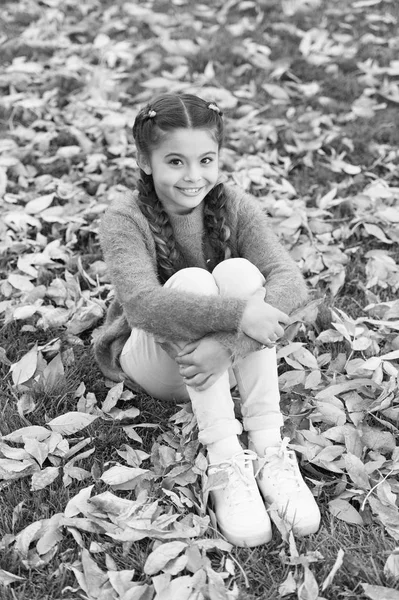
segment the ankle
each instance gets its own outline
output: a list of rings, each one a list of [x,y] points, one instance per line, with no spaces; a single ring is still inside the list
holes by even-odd
[[[231,458],[237,453],[242,451],[242,447],[240,443],[237,435],[232,435],[207,445],[208,459],[211,464],[223,461]]]
[[[249,432],[248,435],[249,449],[253,450],[259,456],[263,456],[267,448],[274,447],[279,447],[282,441],[280,428],[258,430]]]

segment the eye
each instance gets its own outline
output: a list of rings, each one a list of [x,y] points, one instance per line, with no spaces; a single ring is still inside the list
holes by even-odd
[[[213,162],[215,160],[211,157],[206,157],[200,161],[204,164],[209,164]]]
[[[181,159],[177,158],[174,158],[169,161],[169,164],[176,166],[178,166],[182,164],[182,163]]]

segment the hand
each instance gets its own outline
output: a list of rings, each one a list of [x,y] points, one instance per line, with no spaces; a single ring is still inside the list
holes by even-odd
[[[175,359],[180,368],[180,373],[184,380],[185,384],[199,391],[204,391],[213,385],[219,378],[231,365],[231,359],[230,352],[219,342],[209,337],[204,337],[199,340],[187,344],[179,353]]]
[[[175,342],[167,341],[163,339],[157,340],[157,338],[155,338],[157,342],[166,353],[173,359],[175,359],[177,355],[181,350],[183,345]]]
[[[280,323],[285,324],[289,323],[289,316],[283,312],[264,301],[264,290],[261,290],[250,297],[244,310],[241,322],[241,328],[246,335],[269,347],[273,346],[278,339],[284,335],[284,329]]]

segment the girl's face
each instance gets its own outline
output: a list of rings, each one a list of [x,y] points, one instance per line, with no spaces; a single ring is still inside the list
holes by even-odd
[[[178,214],[187,214],[200,204],[209,191],[216,185],[218,177],[218,145],[212,136],[209,130],[179,128],[167,134],[159,146],[153,150],[148,160],[142,159],[140,165],[147,174],[152,174],[155,188],[157,195],[167,212]]]

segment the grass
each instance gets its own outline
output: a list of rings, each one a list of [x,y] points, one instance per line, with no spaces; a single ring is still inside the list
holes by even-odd
[[[288,156],[285,146],[289,135],[307,128],[296,118],[313,110],[337,120],[349,112],[351,105],[367,86],[359,77],[357,62],[371,58],[385,65],[396,58],[394,45],[359,44],[355,58],[342,57],[331,75],[323,66],[311,66],[298,52],[299,37],[287,28],[275,26],[282,23],[303,30],[322,26],[332,33],[348,32],[350,25],[354,41],[371,32],[367,9],[354,14],[350,4],[342,0],[322,3],[318,9],[283,19],[276,3],[265,3],[265,13],[257,27],[242,35],[260,44],[270,46],[272,60],[287,58],[291,63],[282,81],[293,80],[305,83],[318,82],[321,90],[314,98],[293,101],[297,116],[286,120],[288,106],[273,103],[261,87],[265,80],[264,70],[253,66],[236,76],[237,70],[248,62],[239,48],[242,40],[230,33],[229,26],[242,24],[244,17],[253,18],[252,5],[241,11],[240,3],[234,3],[218,33],[202,31],[206,42],[198,55],[186,58],[190,71],[201,73],[210,62],[214,65],[218,85],[236,89],[254,82],[257,92],[249,102],[256,108],[268,105],[264,113],[265,122],[283,118],[286,124],[279,134],[276,147],[282,156]],[[345,550],[344,561],[333,582],[321,595],[328,600],[364,598],[361,583],[384,585],[399,589],[399,583],[384,577],[384,563],[395,547],[395,541],[386,534],[382,526],[368,515],[365,527],[355,527],[333,518],[328,511],[328,503],[341,479],[304,464],[303,473],[310,478],[325,482],[318,499],[322,513],[322,525],[318,533],[305,540],[297,540],[298,553],[306,560],[316,560],[311,566],[320,585],[332,569],[339,549]],[[73,346],[64,379],[50,390],[38,387],[31,391],[36,410],[21,418],[16,409],[17,396],[11,385],[8,364],[1,364],[0,431],[2,435],[27,425],[41,424],[77,406],[75,392],[81,382],[95,395],[99,404],[105,399],[108,389],[94,361],[89,330],[82,337],[81,344]],[[80,550],[69,533],[64,538],[57,553],[48,565],[26,569],[19,556],[9,547],[0,555],[0,568],[27,577],[26,582],[0,589],[1,600],[55,600],[81,597],[69,565],[79,558]],[[32,522],[63,512],[68,501],[83,487],[76,481],[66,488],[58,480],[43,490],[32,492],[27,478],[0,484],[0,538],[20,531]],[[250,550],[233,548],[232,555],[239,565],[236,570],[241,600],[277,600],[280,596],[279,587],[290,571],[287,547],[277,532],[270,545]],[[371,119],[340,121],[340,133],[328,146],[327,150],[346,151],[347,161],[371,169],[377,158],[379,144],[396,147],[399,141],[397,106],[389,106]],[[349,180],[328,168],[321,153],[315,153],[313,167],[306,166],[303,155],[296,156],[288,179],[310,206],[334,184],[341,186],[342,194],[352,195],[364,189],[365,179]],[[31,22],[43,15],[43,8],[33,2],[29,13],[23,3],[5,2],[4,18],[11,41],[0,49],[0,57],[6,65],[19,56],[38,62],[49,60],[53,52],[17,42],[18,37]],[[94,456],[81,464],[91,472],[96,493],[107,489],[99,478],[106,464],[119,459],[117,449],[129,442],[120,426],[114,423],[97,421],[84,432],[95,449]],[[336,299],[327,298],[326,305],[338,306],[354,318],[363,314],[361,307],[365,306],[365,253],[374,247],[372,242],[362,243],[357,253],[349,255],[346,284]],[[43,344],[59,336],[66,350],[70,347],[64,330],[24,330],[23,322],[11,322],[1,328],[1,344],[9,361],[14,364],[36,343]],[[142,422],[157,424],[157,429],[138,430],[143,439],[142,449],[150,454],[155,441],[165,442],[161,435],[171,430],[167,420],[177,411],[173,404],[162,405],[147,395],[137,394],[132,403],[140,409]],[[108,553],[120,569],[135,569],[137,581],[150,581],[141,571],[152,546],[152,541],[144,540],[127,548],[117,544],[106,543]],[[40,157],[26,156],[26,163],[36,168],[38,175],[77,180],[81,177],[79,166],[61,158],[47,164],[40,161]],[[84,269],[100,257],[95,227],[77,232],[76,253],[82,257]],[[28,110],[5,110],[0,106],[1,129],[12,135],[13,127],[32,124],[38,116]],[[81,80],[57,79],[57,104],[63,108],[83,85]],[[147,64],[139,65],[138,72],[124,90],[133,106],[138,81],[148,78]],[[62,128],[50,145],[51,152],[74,143],[74,136]],[[129,170],[106,173],[111,183],[129,185],[135,180]],[[372,8],[382,16],[387,12],[398,20],[399,10],[392,2]],[[325,307],[325,314],[319,314],[316,334],[329,327],[329,312]],[[224,554],[216,551],[209,555],[216,570],[223,569]],[[5,257],[3,268],[4,279],[16,263],[17,255]],[[176,30],[175,38],[195,38],[195,28]],[[42,269],[38,283],[48,284],[54,276],[54,271]],[[140,41],[151,39],[154,34],[149,24],[138,35]],[[16,175],[10,177],[10,192],[18,192],[21,180]],[[395,36],[395,23],[383,25],[385,37]],[[177,9],[165,1],[156,8],[161,14]],[[53,226],[47,223],[41,233],[51,238],[54,234]],[[124,40],[124,31],[116,22],[115,38]],[[83,535],[88,546],[91,541],[105,542],[97,536]],[[334,345],[323,349],[336,355],[342,348]],[[293,417],[286,426],[294,432],[296,423]],[[156,61],[157,57],[148,50],[145,59]],[[225,4],[221,2],[208,5],[215,11]],[[374,172],[377,177],[387,173],[376,166]],[[76,274],[75,256],[68,267]],[[74,39],[78,45],[83,41],[75,31]],[[126,30],[135,24],[126,17]],[[329,103],[320,103],[320,95],[329,98]],[[99,556],[99,564],[105,570],[104,558]],[[111,8],[111,3],[102,2],[104,9]],[[167,66],[160,61],[158,72]],[[394,172],[389,180],[398,183]],[[67,16],[74,20],[72,8]],[[121,493],[127,497],[134,497],[133,493]],[[160,490],[151,489],[155,496]]]

